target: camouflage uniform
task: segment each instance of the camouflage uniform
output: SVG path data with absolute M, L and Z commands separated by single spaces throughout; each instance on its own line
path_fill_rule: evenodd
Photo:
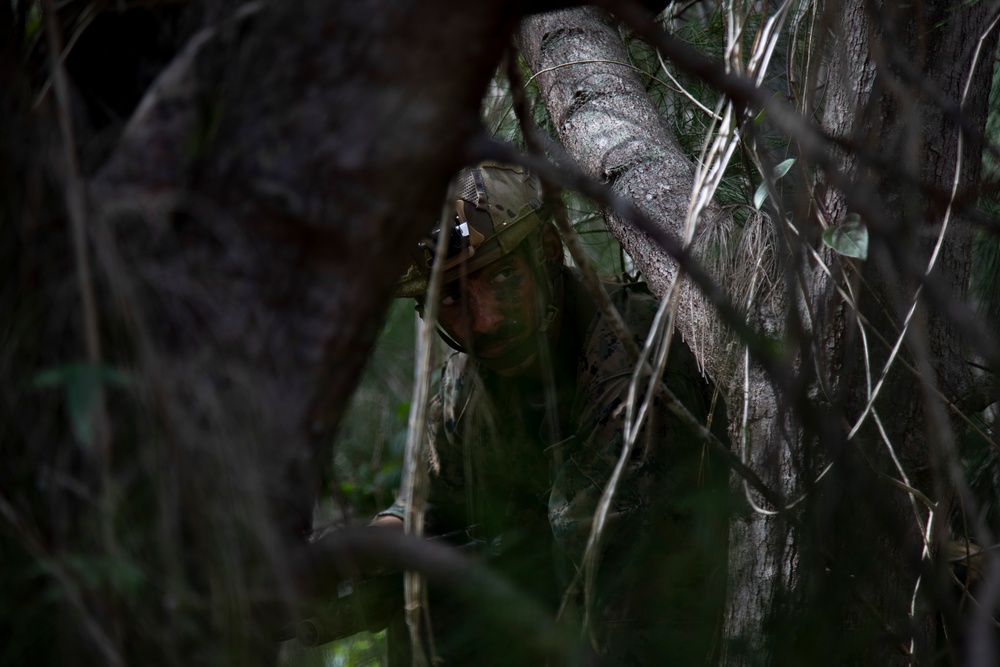
M 626 399 L 634 363 L 573 272 L 565 269 L 562 329 L 552 362 L 555 372 L 554 406 L 539 381 L 502 378 L 481 367 L 469 356 L 455 352 L 445 364 L 438 394 L 429 408 L 431 488 L 428 530 L 441 534 L 473 525 L 478 536 L 499 543 L 501 554 L 521 554 L 505 572 L 554 611 L 580 565 L 595 509 L 622 449 Z M 715 648 L 724 585 L 727 524 L 725 518 L 726 470 L 657 400 L 637 441 L 608 518 L 589 631 L 607 664 L 706 664 Z M 707 420 L 713 396 L 688 347 L 675 335 L 663 380 L 699 420 Z M 640 285 L 627 285 L 613 291 L 611 297 L 640 349 L 652 321 L 658 302 Z M 725 414 L 720 407 L 713 418 L 713 430 L 725 441 Z M 582 583 L 576 582 L 575 610 L 583 608 Z M 384 513 L 402 516 L 403 508 L 399 502 Z

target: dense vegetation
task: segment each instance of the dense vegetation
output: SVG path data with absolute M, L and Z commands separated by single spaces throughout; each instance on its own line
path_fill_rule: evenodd
M 994 664 L 1000 523 L 1000 459 L 995 437 L 1000 301 L 998 262 L 996 16 L 982 3 L 671 3 L 651 25 L 634 3 L 604 3 L 621 14 L 614 25 L 598 14 L 560 14 L 567 34 L 615 36 L 625 56 L 591 55 L 584 36 L 577 56 L 551 65 L 523 31 L 512 48 L 518 18 L 554 3 L 452 3 L 375 9 L 376 3 L 281 3 L 13 0 L 0 6 L 0 370 L 0 555 L 6 583 L 0 597 L 0 664 L 273 664 L 279 657 L 275 632 L 312 596 L 330 595 L 301 559 L 305 538 L 366 519 L 391 501 L 400 480 L 414 380 L 427 381 L 431 368 L 413 368 L 413 307 L 388 296 L 408 248 L 433 221 L 447 178 L 462 161 L 497 154 L 477 131 L 549 160 L 545 173 L 600 273 L 646 277 L 665 296 L 679 255 L 654 243 L 659 229 L 683 238 L 691 191 L 709 194 L 697 259 L 735 308 L 736 318 L 695 288 L 676 297 L 675 312 L 727 394 L 740 461 L 763 480 L 759 488 L 738 468 L 733 479 L 749 507 L 734 527 L 733 605 L 727 624 L 730 664 Z M 655 148 L 624 167 L 573 141 L 571 115 L 634 83 L 664 120 Z M 669 219 L 636 193 L 632 171 L 653 174 L 675 151 L 698 179 L 674 193 L 681 219 Z M 284 663 L 376 661 L 382 638 L 360 637 L 313 654 L 284 647 Z M 636 252 L 627 230 L 645 215 L 651 252 Z M 578 91 L 570 110 L 560 106 L 560 85 Z M 603 115 L 609 137 L 620 120 L 613 105 Z

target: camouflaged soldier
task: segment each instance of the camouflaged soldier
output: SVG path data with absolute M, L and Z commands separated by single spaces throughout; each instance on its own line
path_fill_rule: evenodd
M 556 613 L 567 591 L 564 615 L 582 623 L 584 596 L 578 573 L 596 506 L 622 449 L 626 399 L 634 363 L 572 268 L 564 267 L 562 244 L 544 208 L 537 178 L 518 167 L 487 162 L 461 172 L 451 190 L 445 216 L 431 237 L 449 230 L 447 257 L 434 257 L 435 239 L 430 237 L 416 249 L 413 264 L 398 285 L 397 295 L 415 298 L 421 316 L 432 263 L 444 261 L 438 320 L 441 337 L 457 350 L 444 364 L 439 391 L 429 409 L 431 483 L 427 528 L 438 535 L 466 528 L 499 551 L 498 568 L 523 590 Z M 586 632 L 606 665 L 711 664 L 717 655 L 726 572 L 726 470 L 657 400 L 641 432 L 609 516 Z M 433 603 L 431 613 L 441 653 L 454 664 L 486 660 L 505 665 L 505 646 L 491 629 L 462 627 L 453 620 L 440 623 Z M 664 378 L 665 385 L 702 421 L 708 421 L 713 391 L 699 372 L 692 353 L 675 334 Z M 641 284 L 608 285 L 606 290 L 641 348 L 658 304 Z M 375 518 L 375 525 L 401 525 L 404 508 L 399 502 Z M 717 407 L 711 421 L 713 430 L 725 442 L 725 414 Z

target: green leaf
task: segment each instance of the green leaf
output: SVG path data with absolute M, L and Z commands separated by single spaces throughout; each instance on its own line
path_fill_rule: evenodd
M 85 588 L 97 591 L 109 586 L 117 592 L 130 600 L 136 599 L 145 580 L 145 576 L 143 572 L 135 563 L 125 559 L 98 555 L 81 555 L 68 556 L 65 563 L 68 570 L 75 575 Z
M 42 28 L 42 23 L 43 15 L 39 3 L 35 2 L 30 5 L 25 26 L 25 45 L 29 45 Z
M 768 194 L 768 189 L 766 180 L 760 183 L 754 197 L 754 203 L 755 209 L 759 211 Z
M 98 399 L 103 384 L 123 386 L 127 383 L 126 376 L 119 370 L 103 364 L 94 365 L 87 362 L 72 362 L 67 364 L 38 372 L 31 383 L 34 388 L 63 387 L 65 391 L 67 417 L 77 440 L 85 445 L 91 445 L 93 437 L 93 420 L 98 404 Z
M 43 585 L 39 597 L 44 604 L 54 603 L 65 599 L 67 589 L 63 582 L 63 574 L 68 575 L 73 586 L 78 586 L 87 591 L 106 593 L 109 587 L 129 602 L 138 601 L 147 580 L 146 574 L 136 562 L 123 557 L 114 557 L 96 554 L 67 554 L 61 558 L 45 557 L 36 562 L 33 574 L 41 580 Z
M 779 180 L 786 175 L 794 164 L 796 160 L 795 158 L 790 158 L 783 161 L 776 166 L 774 172 L 774 179 L 775 181 Z
M 868 234 L 867 229 L 857 214 L 849 214 L 840 225 L 828 228 L 823 235 L 824 243 L 842 255 L 863 260 L 867 258 L 868 248 Z
M 765 120 L 767 113 L 766 108 L 762 108 L 759 112 L 755 117 L 753 121 L 755 125 L 759 125 Z M 773 94 L 772 99 L 781 100 L 783 96 L 780 91 L 775 91 L 774 96 Z
M 773 173 L 773 180 L 776 182 L 786 175 L 794 164 L 796 160 L 795 158 L 790 158 L 783 161 L 776 166 Z M 757 189 L 754 198 L 754 205 L 758 212 L 769 194 L 767 182 L 767 179 L 764 179 Z

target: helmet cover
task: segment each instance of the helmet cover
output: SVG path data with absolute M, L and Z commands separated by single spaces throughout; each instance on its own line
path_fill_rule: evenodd
M 442 216 L 437 226 L 418 245 L 412 254 L 412 262 L 406 274 L 400 278 L 394 291 L 395 296 L 419 298 L 425 294 L 434 262 L 438 236 L 442 233 L 449 234 L 443 268 L 443 283 L 457 279 L 461 273 L 472 272 L 506 256 L 539 227 L 547 217 L 543 209 L 540 183 L 536 176 L 519 166 L 493 162 L 483 162 L 475 167 L 463 169 L 451 184 Z

